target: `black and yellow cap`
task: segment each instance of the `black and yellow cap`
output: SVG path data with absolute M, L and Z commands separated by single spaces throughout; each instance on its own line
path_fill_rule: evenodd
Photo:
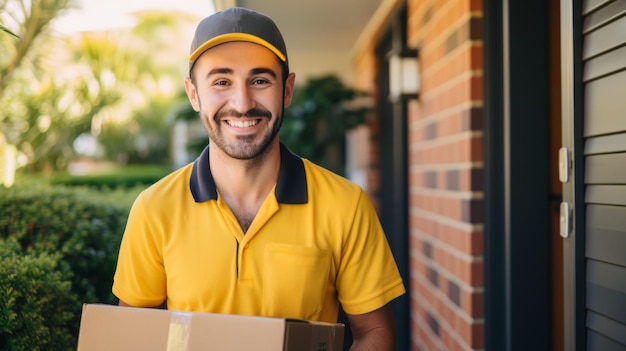
M 273 52 L 283 63 L 288 73 L 288 61 L 287 52 L 284 40 L 278 28 L 272 19 L 266 15 L 252 10 L 240 7 L 233 7 L 216 13 L 205 18 L 198 24 L 191 44 L 189 60 L 189 71 L 191 71 L 197 59 L 206 51 L 218 45 L 230 42 L 241 41 L 256 43 L 265 47 Z

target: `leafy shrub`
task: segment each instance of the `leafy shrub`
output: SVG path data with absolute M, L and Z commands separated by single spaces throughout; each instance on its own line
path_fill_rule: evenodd
M 71 350 L 76 346 L 76 337 L 67 331 L 73 329 L 75 312 L 80 306 L 71 290 L 71 273 L 65 263 L 60 260 L 60 255 L 43 252 L 35 255 L 25 254 L 15 238 L 0 239 L 0 350 L 12 351 Z
M 9 189 L 0 187 L 0 238 L 10 238 L 18 243 L 27 255 L 42 255 L 49 254 L 59 258 L 73 274 L 71 278 L 71 291 L 79 302 L 104 303 L 114 304 L 118 301 L 111 292 L 111 288 L 120 243 L 129 210 L 133 200 L 141 189 L 99 191 L 83 187 L 70 187 L 54 186 L 41 182 L 26 181 L 17 183 Z M 80 318 L 80 305 L 75 305 L 71 311 L 74 315 L 73 326 L 67 333 L 77 334 Z
M 111 303 L 114 299 L 110 292 L 111 283 L 116 263 L 118 249 L 129 209 L 136 192 L 125 194 L 120 190 L 103 193 L 90 189 L 53 186 L 28 182 L 14 185 L 14 187 L 0 190 L 0 237 L 15 237 L 24 249 L 36 252 L 53 252 L 61 254 L 61 258 L 68 263 L 74 275 L 72 290 L 77 293 L 78 297 L 86 302 L 98 302 Z

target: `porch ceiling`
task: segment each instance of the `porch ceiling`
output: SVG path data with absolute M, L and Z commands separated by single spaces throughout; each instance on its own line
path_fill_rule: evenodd
M 336 50 L 349 51 L 356 41 L 361 32 L 375 12 L 381 0 L 298 0 L 294 1 L 276 0 L 239 0 L 238 4 L 267 14 L 275 20 L 283 33 L 289 49 L 294 50 L 311 50 L 318 49 L 324 51 Z
M 357 40 L 381 3 L 381 0 L 293 0 L 289 1 L 281 0 L 238 0 L 234 1 L 215 1 L 217 10 L 232 6 L 243 6 L 266 14 L 273 18 L 283 33 L 287 46 L 290 58 L 297 58 L 303 63 L 302 57 L 308 57 L 319 62 L 319 57 L 323 55 L 331 60 L 350 61 L 351 52 Z M 346 64 L 339 62 L 336 70 L 346 70 Z M 306 75 L 306 67 L 298 67 L 300 73 Z

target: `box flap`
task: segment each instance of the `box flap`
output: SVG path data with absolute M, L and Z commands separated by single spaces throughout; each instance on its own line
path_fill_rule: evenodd
M 189 350 L 240 350 L 273 351 L 282 350 L 286 323 L 285 319 L 274 318 L 220 314 L 193 313 L 193 317 L 191 325 L 189 343 Z
M 154 309 L 124 308 L 116 306 L 93 304 L 84 304 L 82 313 L 77 351 L 101 351 L 122 350 L 153 351 L 166 350 L 168 335 L 170 316 L 166 311 Z

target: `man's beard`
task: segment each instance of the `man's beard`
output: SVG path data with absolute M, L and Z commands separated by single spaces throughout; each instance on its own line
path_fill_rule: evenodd
M 237 136 L 237 141 L 233 143 L 227 141 L 221 132 L 222 123 L 221 119 L 225 116 L 234 117 L 255 117 L 266 118 L 269 122 L 272 116 L 270 112 L 264 109 L 254 108 L 244 114 L 232 110 L 220 111 L 213 117 L 214 125 L 207 123 L 207 131 L 210 141 L 218 147 L 231 158 L 251 161 L 256 159 L 260 160 L 267 151 L 279 132 L 282 124 L 282 119 L 284 108 L 281 110 L 281 114 L 275 119 L 275 123 L 271 126 L 271 130 L 266 130 L 262 140 L 257 144 L 253 143 L 253 139 L 255 139 L 257 135 L 247 135 Z M 207 115 L 202 118 L 208 118 Z

